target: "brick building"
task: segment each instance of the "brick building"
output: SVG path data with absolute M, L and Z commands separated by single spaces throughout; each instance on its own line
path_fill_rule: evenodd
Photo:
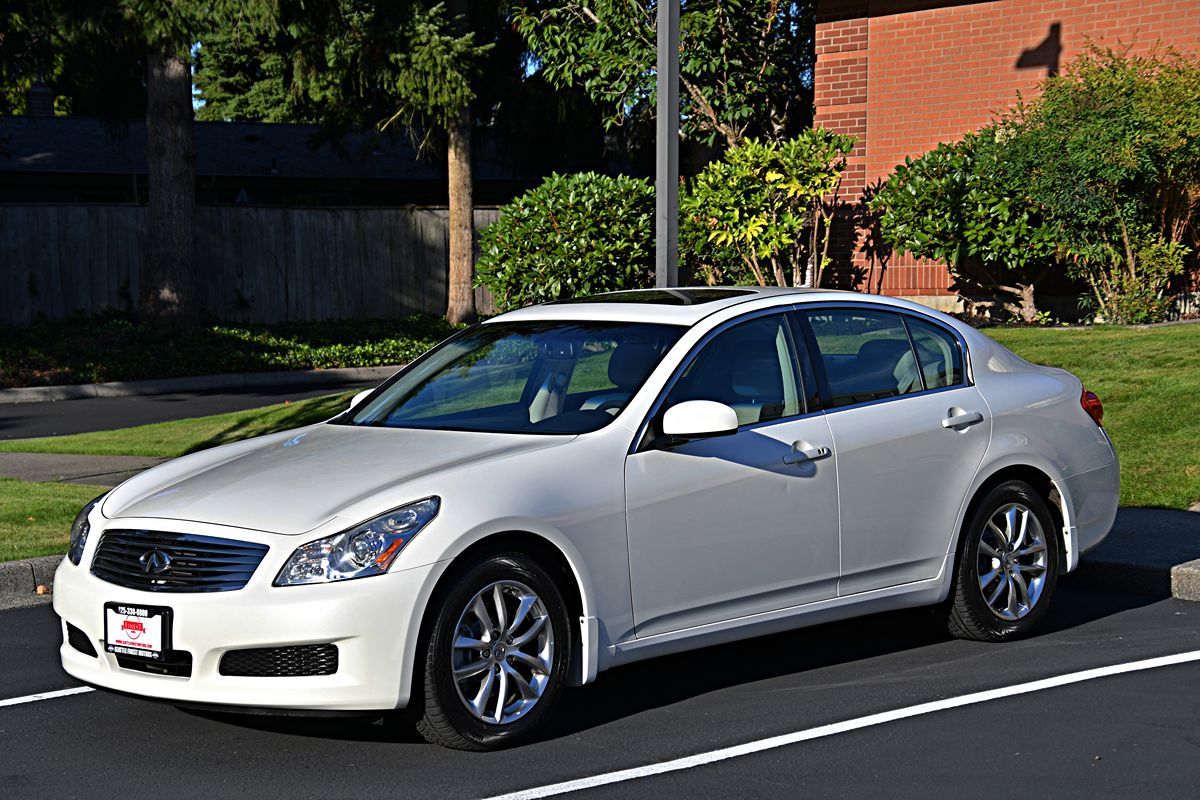
M 1019 92 L 1029 97 L 1040 81 L 1066 65 L 1089 39 L 1103 45 L 1128 44 L 1141 51 L 1159 42 L 1191 51 L 1200 46 L 1200 0 L 819 0 L 817 9 L 815 87 L 816 124 L 858 137 L 843 187 L 843 198 L 852 204 L 908 155 L 916 155 L 986 124 L 996 113 L 1011 106 Z M 905 296 L 940 308 L 955 304 L 946 268 L 899 253 L 889 254 L 869 228 L 840 238 L 838 282 L 866 291 Z

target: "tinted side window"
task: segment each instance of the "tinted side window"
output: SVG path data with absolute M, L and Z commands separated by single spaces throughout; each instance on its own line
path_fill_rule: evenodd
M 964 382 L 962 353 L 957 339 L 949 332 L 938 326 L 913 317 L 906 318 L 927 390 L 958 385 Z
M 800 414 L 803 410 L 792 342 L 785 316 L 777 315 L 742 323 L 719 334 L 706 344 L 685 370 L 669 393 L 665 408 L 689 400 L 705 399 L 723 403 L 735 409 L 741 426 Z
M 846 310 L 812 310 L 804 313 L 813 332 L 830 385 L 833 406 L 841 406 L 902 395 L 923 390 L 922 381 L 904 324 L 899 315 L 885 312 Z

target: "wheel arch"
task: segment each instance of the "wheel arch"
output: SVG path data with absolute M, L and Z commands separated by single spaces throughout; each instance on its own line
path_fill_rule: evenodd
M 570 660 L 570 684 L 579 685 L 594 680 L 598 646 L 594 622 L 589 612 L 591 605 L 585 579 L 579 568 L 578 554 L 573 558 L 562 544 L 542 534 L 518 527 L 481 534 L 445 561 L 421 612 L 415 655 L 424 651 L 439 601 L 464 566 L 490 555 L 510 551 L 517 551 L 528 555 L 549 573 L 562 594 L 567 607 L 569 619 L 577 624 L 572 640 Z M 409 698 L 419 696 L 421 658 L 416 657 L 411 675 Z
M 1060 574 L 1073 570 L 1078 561 L 1078 550 L 1069 495 L 1062 478 L 1056 479 L 1049 465 L 1038 465 L 1025 460 L 1015 460 L 991 465 L 988 470 L 982 470 L 969 494 L 969 500 L 964 505 L 949 555 L 953 557 L 953 563 L 957 564 L 958 552 L 965 538 L 967 526 L 979 504 L 993 488 L 1009 480 L 1019 480 L 1030 485 L 1047 504 L 1060 537 Z

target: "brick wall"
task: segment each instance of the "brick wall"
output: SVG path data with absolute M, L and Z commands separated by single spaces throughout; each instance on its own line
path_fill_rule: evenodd
M 1129 44 L 1142 51 L 1160 41 L 1184 50 L 1200 48 L 1200 0 L 957 0 L 820 0 L 817 15 L 815 83 L 816 124 L 860 137 L 848 169 L 841 196 L 852 204 L 908 155 L 916 155 L 983 125 L 1014 102 L 1018 92 L 1030 97 L 1044 78 L 1066 65 L 1089 39 L 1105 45 Z M 877 234 L 848 208 L 833 238 L 838 259 L 832 278 L 844 287 L 921 298 L 936 305 L 950 299 L 950 280 L 944 268 L 900 253 L 889 254 L 877 242 Z

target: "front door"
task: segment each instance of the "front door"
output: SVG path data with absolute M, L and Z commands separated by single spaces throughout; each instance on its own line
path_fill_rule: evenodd
M 731 619 L 835 597 L 839 571 L 837 476 L 829 426 L 821 412 L 806 413 L 805 383 L 787 317 L 780 312 L 725 328 L 703 345 L 671 389 L 658 415 L 678 402 L 698 399 L 713 400 L 733 407 L 741 424 L 737 433 L 672 446 L 651 446 L 628 456 L 625 473 L 632 599 L 638 636 L 642 637 Z

